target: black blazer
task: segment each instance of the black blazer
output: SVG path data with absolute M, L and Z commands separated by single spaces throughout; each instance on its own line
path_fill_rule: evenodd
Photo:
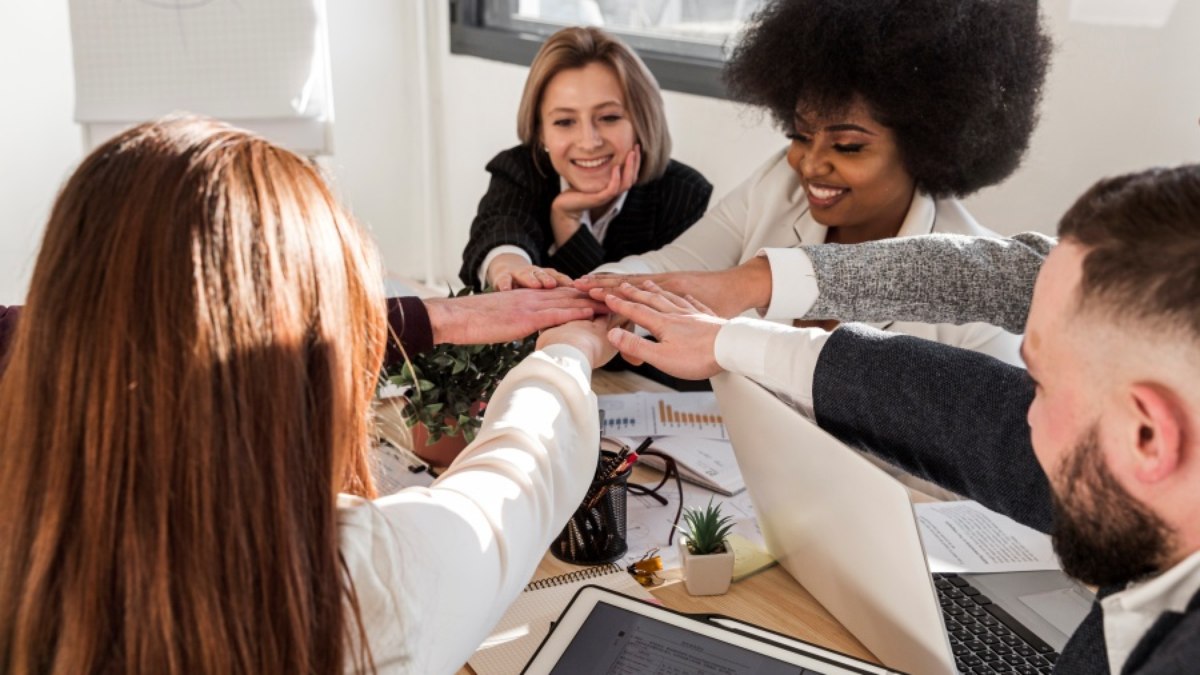
M 669 243 L 701 217 L 707 208 L 713 187 L 699 172 L 673 159 L 660 179 L 630 189 L 620 214 L 609 224 L 604 243 L 598 243 L 587 228 L 582 228 L 553 255 L 547 253 L 554 242 L 550 221 L 551 204 L 560 191 L 560 176 L 548 166 L 541 172 L 535 165 L 530 146 L 520 145 L 499 153 L 485 168 L 491 173 L 490 185 L 479 206 L 464 253 L 460 278 L 465 284 L 479 288 L 478 270 L 488 252 L 500 245 L 515 245 L 525 250 L 535 265 L 556 269 L 573 278 L 588 273 L 603 263 L 657 249 Z

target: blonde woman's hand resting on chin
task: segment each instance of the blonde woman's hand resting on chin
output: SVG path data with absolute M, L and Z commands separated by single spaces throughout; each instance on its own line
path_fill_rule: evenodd
M 558 287 L 570 287 L 574 284 L 570 277 L 554 269 L 540 267 L 532 264 L 525 258 L 519 255 L 507 253 L 499 255 L 489 264 L 487 272 L 488 283 L 496 290 L 507 291 L 517 288 L 538 289 L 550 289 Z
M 537 341 L 537 348 L 541 349 L 554 344 L 566 344 L 581 350 L 593 369 L 603 365 L 613 358 L 617 352 L 616 347 L 610 343 L 607 336 L 610 330 L 614 330 L 625 320 L 613 314 L 609 314 L 584 321 L 574 321 L 543 331 Z
M 584 276 L 574 282 L 574 287 L 590 293 L 593 298 L 600 300 L 626 282 L 637 288 L 646 281 L 651 281 L 658 287 L 679 297 L 692 297 L 707 305 L 715 315 L 727 318 L 737 316 L 750 309 L 766 307 L 770 303 L 772 288 L 771 270 L 767 258 L 757 256 L 740 265 L 726 270 L 715 272 L 696 271 L 692 272 L 669 272 L 640 275 L 601 274 Z
M 659 342 L 649 341 L 622 327 L 612 328 L 608 334 L 608 339 L 621 353 L 626 360 L 634 364 L 645 362 L 673 376 L 693 380 L 710 378 L 723 370 L 716 362 L 715 351 L 716 336 L 727 321 L 717 316 L 707 306 L 690 296 L 682 297 L 661 288 L 651 281 L 643 281 L 640 288 L 625 283 L 608 290 L 605 299 L 612 312 L 650 332 Z
M 599 192 L 583 192 L 570 187 L 559 194 L 552 203 L 550 216 L 551 226 L 556 246 L 562 247 L 575 235 L 581 225 L 581 219 L 584 212 L 610 203 L 623 193 L 631 189 L 638 179 L 641 157 L 640 145 L 636 145 L 627 153 L 621 164 L 614 164 L 607 185 Z

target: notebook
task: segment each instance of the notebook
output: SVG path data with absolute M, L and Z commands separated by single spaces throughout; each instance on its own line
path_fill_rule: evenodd
M 675 460 L 680 476 L 684 480 L 725 496 L 732 496 L 745 490 L 745 484 L 735 458 L 733 447 L 729 441 L 680 437 L 659 437 L 652 441 L 650 448 L 668 454 Z M 666 469 L 662 458 L 649 455 L 640 455 L 639 463 L 661 471 Z M 616 437 L 634 448 L 640 439 L 628 437 Z
M 557 619 L 579 589 L 586 585 L 597 585 L 642 600 L 661 604 L 629 574 L 616 564 L 608 564 L 579 570 L 531 582 L 508 609 L 492 632 L 467 663 L 479 675 L 518 675 L 550 631 L 552 622 Z

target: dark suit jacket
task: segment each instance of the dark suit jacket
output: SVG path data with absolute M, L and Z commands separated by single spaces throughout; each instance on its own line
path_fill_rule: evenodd
M 488 253 L 499 245 L 515 245 L 525 250 L 535 265 L 556 269 L 573 278 L 590 272 L 601 264 L 659 248 L 669 243 L 701 217 L 707 208 L 712 185 L 694 169 L 673 160 L 659 179 L 631 188 L 621 211 L 609 225 L 602 245 L 583 227 L 553 255 L 548 254 L 554 239 L 550 223 L 550 206 L 560 191 L 560 176 L 547 166 L 544 174 L 536 167 L 529 146 L 520 145 L 497 154 L 485 167 L 492 174 L 488 190 L 481 200 L 464 253 L 460 277 L 464 284 L 479 288 L 478 270 Z
M 813 388 L 814 412 L 819 425 L 851 446 L 864 450 L 1045 533 L 1053 526 L 1050 485 L 1033 452 L 1026 416 L 1035 388 L 1026 371 L 981 354 L 917 338 L 880 332 L 864 326 L 850 324 L 835 330 L 823 348 L 815 370 Z M 1144 674 L 1200 672 L 1200 594 L 1196 595 L 1184 614 L 1166 613 L 1140 641 L 1121 672 Z M 1108 673 L 1101 607 L 1097 602 L 1065 647 L 1055 669 L 1056 673 Z M 1107 588 L 1100 590 L 1100 598 L 1119 589 Z

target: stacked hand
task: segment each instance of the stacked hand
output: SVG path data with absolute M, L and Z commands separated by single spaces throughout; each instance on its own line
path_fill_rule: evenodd
M 730 318 L 739 315 L 749 309 L 767 306 L 770 301 L 772 286 L 769 263 L 766 258 L 756 257 L 736 267 L 718 272 L 674 272 L 640 275 L 587 275 L 573 282 L 576 289 L 590 292 L 593 298 L 600 300 L 624 284 L 638 287 L 649 281 L 662 290 L 677 298 L 689 298 L 710 308 L 710 312 L 722 317 Z
M 555 270 L 534 265 L 522 256 L 513 254 L 500 254 L 490 262 L 487 272 L 488 282 L 495 290 L 508 291 L 515 288 L 548 289 L 559 287 L 571 287 L 573 282 L 570 277 Z
M 608 332 L 624 321 L 621 317 L 610 314 L 583 321 L 574 321 L 543 331 L 537 341 L 537 348 L 541 349 L 551 344 L 569 344 L 584 353 L 592 367 L 595 368 L 605 364 L 616 354 L 617 350 L 606 337 Z
M 537 331 L 572 321 L 592 319 L 596 315 L 608 315 L 608 310 L 602 301 L 597 301 L 574 289 L 562 288 L 551 290 L 519 290 L 506 293 L 494 293 L 425 300 L 436 343 L 471 344 L 484 344 L 520 339 Z
M 608 333 L 609 341 L 619 350 L 626 360 L 636 364 L 646 362 L 673 376 L 692 380 L 705 379 L 722 371 L 715 358 L 715 343 L 718 332 L 727 321 L 718 317 L 704 304 L 690 296 L 680 296 L 665 290 L 648 280 L 642 282 L 639 288 L 626 283 L 607 290 L 606 301 L 609 308 L 616 314 L 648 330 L 659 342 L 649 341 L 621 327 L 612 328 Z

